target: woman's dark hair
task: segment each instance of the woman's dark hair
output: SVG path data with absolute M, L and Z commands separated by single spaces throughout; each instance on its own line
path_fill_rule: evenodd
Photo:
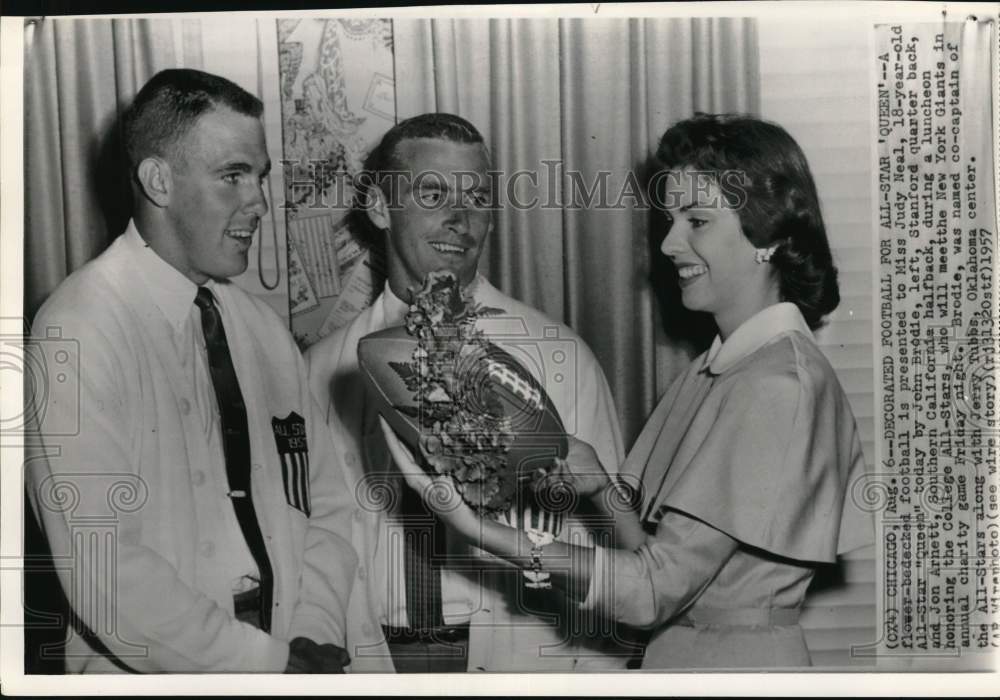
M 667 130 L 661 139 L 656 156 L 663 168 L 670 170 L 688 169 L 710 175 L 720 187 L 728 205 L 736 207 L 743 233 L 756 248 L 778 245 L 771 262 L 777 272 L 782 300 L 796 303 L 811 329 L 819 328 L 824 316 L 836 308 L 840 300 L 836 269 L 827 237 L 814 181 L 804 154 L 792 137 L 781 126 L 745 115 L 731 114 L 697 114 L 692 118 L 681 121 Z

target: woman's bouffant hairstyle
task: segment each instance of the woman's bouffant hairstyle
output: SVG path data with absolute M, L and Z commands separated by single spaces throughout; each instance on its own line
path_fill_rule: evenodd
M 804 154 L 792 137 L 781 126 L 745 115 L 697 114 L 692 118 L 681 121 L 666 131 L 660 141 L 656 156 L 662 167 L 668 170 L 688 169 L 709 174 L 718 183 L 725 182 L 724 192 L 728 205 L 736 206 L 743 234 L 757 249 L 778 245 L 771 260 L 777 274 L 782 299 L 796 304 L 812 330 L 821 326 L 823 317 L 835 309 L 840 301 L 837 274 L 822 217 L 816 187 Z M 739 183 L 738 197 L 727 196 L 734 191 L 734 183 Z

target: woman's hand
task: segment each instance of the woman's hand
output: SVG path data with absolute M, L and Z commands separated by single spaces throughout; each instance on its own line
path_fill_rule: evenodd
M 409 487 L 419 494 L 427 506 L 458 531 L 469 538 L 478 537 L 480 518 L 462 498 L 451 479 L 444 476 L 431 476 L 416 461 L 411 451 L 399 438 L 383 417 L 378 416 L 387 446 L 395 463 L 402 473 Z
M 591 445 L 568 435 L 569 444 L 568 452 L 565 459 L 555 459 L 553 468 L 545 473 L 535 484 L 536 490 L 551 488 L 555 489 L 564 488 L 572 489 L 579 496 L 589 497 L 602 493 L 612 482 Z

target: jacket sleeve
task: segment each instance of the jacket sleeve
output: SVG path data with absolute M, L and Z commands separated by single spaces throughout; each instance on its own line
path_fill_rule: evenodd
M 149 495 L 135 454 L 135 417 L 142 412 L 133 390 L 143 379 L 130 375 L 123 352 L 130 339 L 126 332 L 98 332 L 94 319 L 78 314 L 40 315 L 34 327 L 60 329 L 64 343 L 41 341 L 29 346 L 45 367 L 58 368 L 59 391 L 43 387 L 35 395 L 38 409 L 33 412 L 38 432 L 26 452 L 25 476 L 28 495 L 57 562 L 60 579 L 74 613 L 105 651 L 130 669 L 145 672 L 198 672 L 283 671 L 288 657 L 287 643 L 235 619 L 230 613 L 183 581 L 172 564 L 143 543 L 143 511 Z
M 613 475 L 618 473 L 624 457 L 623 445 L 616 408 L 604 373 L 589 348 L 581 341 L 578 347 L 577 392 L 568 411 L 575 428 L 574 436 L 592 445 L 605 468 Z M 615 625 L 609 634 L 598 638 L 587 635 L 574 636 L 572 648 L 576 657 L 575 666 L 576 670 L 601 671 L 622 669 L 638 648 L 632 641 L 632 632 L 620 625 Z M 565 535 L 576 541 L 592 542 L 594 538 L 603 539 L 593 531 L 593 524 L 573 518 L 564 529 Z M 589 620 L 583 623 L 583 629 L 591 629 L 600 623 Z M 567 531 L 571 528 L 577 532 L 576 538 Z M 576 611 L 582 618 L 586 616 Z
M 675 511 L 668 511 L 659 524 L 656 535 L 650 538 L 634 552 L 600 547 L 595 547 L 595 560 L 588 595 L 580 608 L 587 610 L 596 610 L 613 619 L 641 628 L 655 628 L 665 623 L 697 599 L 698 595 L 708 586 L 739 546 L 736 540 L 704 523 Z
M 311 512 L 306 537 L 300 594 L 292 619 L 290 637 L 304 636 L 320 644 L 329 643 L 346 648 L 346 626 L 347 606 L 359 559 L 351 543 L 356 501 L 345 479 L 345 471 L 320 408 L 310 388 L 305 362 L 300 358 L 298 363 L 304 400 L 309 406 Z

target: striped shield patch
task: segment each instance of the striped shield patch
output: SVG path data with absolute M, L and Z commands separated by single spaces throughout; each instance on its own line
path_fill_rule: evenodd
M 281 461 L 284 490 L 287 503 L 309 517 L 310 513 L 309 486 L 309 466 L 305 424 L 304 418 L 292 411 L 284 420 L 272 416 L 272 425 L 278 453 Z

